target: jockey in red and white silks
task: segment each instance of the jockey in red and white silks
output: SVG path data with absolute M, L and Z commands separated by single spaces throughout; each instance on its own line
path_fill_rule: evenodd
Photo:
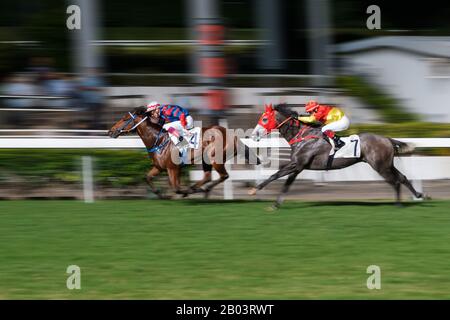
M 161 118 L 160 119 L 164 121 L 163 128 L 171 134 L 171 138 L 174 144 L 178 146 L 183 139 L 183 135 L 187 134 L 187 130 L 194 128 L 194 121 L 192 117 L 187 110 L 177 105 L 173 105 L 169 104 L 165 105 L 160 105 L 158 102 L 154 101 L 147 105 L 147 112 L 152 112 L 152 116 Z

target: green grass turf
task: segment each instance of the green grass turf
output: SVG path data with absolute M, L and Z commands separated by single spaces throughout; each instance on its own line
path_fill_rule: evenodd
M 90 205 L 75 201 L 0 201 L 0 299 L 18 298 L 67 299 L 285 299 L 369 299 L 450 298 L 450 202 L 440 201 L 409 203 L 403 208 L 396 208 L 390 203 L 338 203 L 286 202 L 285 206 L 273 215 L 264 210 L 270 203 L 265 202 L 144 201 L 100 201 Z M 81 290 L 67 290 L 66 285 L 66 267 L 73 264 L 81 267 Z M 373 264 L 381 267 L 382 290 L 368 290 L 366 268 Z

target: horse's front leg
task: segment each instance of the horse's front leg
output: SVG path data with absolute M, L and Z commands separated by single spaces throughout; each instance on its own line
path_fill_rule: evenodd
M 160 198 L 161 198 L 162 200 L 163 196 L 160 190 L 156 188 L 156 187 L 154 184 L 154 178 L 160 173 L 160 169 L 159 169 L 156 167 L 152 167 L 147 174 L 145 178 L 145 179 L 151 190 L 154 193 Z
M 276 201 L 273 205 L 272 208 L 274 209 L 278 209 L 284 201 L 284 198 L 289 189 L 291 185 L 295 180 L 298 175 L 301 171 L 302 170 L 296 170 L 290 175 L 289 176 L 284 185 L 281 192 L 278 196 Z
M 170 184 L 176 194 L 181 194 L 185 197 L 186 196 L 190 193 L 188 190 L 182 190 L 180 184 L 180 172 L 181 172 L 179 167 L 175 167 L 167 170 Z
M 284 166 L 278 171 L 267 179 L 258 185 L 254 188 L 250 189 L 248 193 L 250 195 L 255 195 L 257 191 L 262 189 L 271 182 L 280 178 L 284 176 L 292 173 L 298 170 L 298 166 L 297 162 L 290 162 Z

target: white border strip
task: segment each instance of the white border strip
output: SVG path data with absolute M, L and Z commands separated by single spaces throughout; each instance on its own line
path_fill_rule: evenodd
M 0 136 L 0 148 L 110 148 L 114 149 L 119 148 L 140 148 L 144 146 L 140 138 L 134 137 L 123 137 L 116 139 L 106 137 L 102 138 L 81 137 L 75 138 L 41 138 L 37 135 L 36 138 L 20 138 L 16 136 L 13 138 L 6 136 Z M 425 148 L 433 148 L 440 147 L 445 148 L 450 147 L 450 138 L 394 138 L 397 140 L 415 144 L 416 147 Z M 248 146 L 252 148 L 285 148 L 290 146 L 285 139 L 279 138 L 268 138 L 262 139 L 258 142 L 247 138 L 240 140 Z M 77 132 L 73 131 L 54 130 L 57 132 Z M 103 130 L 92 130 L 92 132 L 106 132 Z

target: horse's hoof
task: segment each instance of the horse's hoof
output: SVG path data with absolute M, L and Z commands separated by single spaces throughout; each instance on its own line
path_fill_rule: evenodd
M 248 195 L 254 196 L 255 194 L 256 196 L 257 189 L 256 188 L 252 188 L 248 191 Z
M 417 193 L 417 195 L 414 195 L 413 198 L 414 201 L 422 201 L 426 198 L 424 198 L 424 194 L 422 193 Z
M 276 204 L 274 204 L 270 206 L 265 209 L 265 211 L 269 212 L 267 213 L 272 213 L 276 212 L 279 208 Z
M 194 193 L 201 192 L 202 190 L 196 187 L 190 187 L 189 189 L 189 193 Z

